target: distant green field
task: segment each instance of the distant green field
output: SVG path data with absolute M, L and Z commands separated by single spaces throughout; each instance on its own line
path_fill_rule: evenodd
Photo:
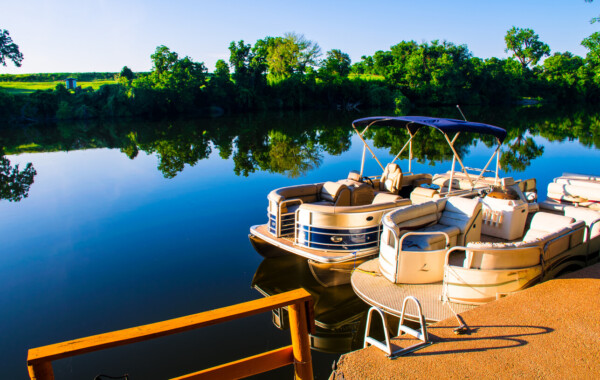
M 54 89 L 58 83 L 65 83 L 64 81 L 42 82 L 25 82 L 10 81 L 6 82 L 0 82 L 0 89 L 6 90 L 8 92 L 14 94 L 24 94 L 31 93 L 37 90 L 43 90 Z M 78 80 L 77 85 L 83 87 L 81 88 L 91 87 L 96 91 L 100 86 L 108 84 L 114 84 L 117 82 L 113 80 L 96 80 L 87 82 Z
M 347 78 L 352 79 L 356 78 L 368 81 L 385 81 L 385 77 L 380 75 L 368 74 L 349 74 Z

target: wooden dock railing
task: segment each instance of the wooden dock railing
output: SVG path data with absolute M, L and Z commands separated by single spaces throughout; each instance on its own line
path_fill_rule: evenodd
M 291 339 L 291 345 L 243 359 L 182 376 L 175 379 L 241 378 L 272 370 L 294 363 L 296 379 L 313 379 L 312 363 L 308 331 L 314 331 L 313 304 L 311 295 L 304 288 L 292 291 L 256 300 L 169 320 L 50 345 L 29 349 L 27 363 L 31 380 L 54 380 L 52 361 L 101 350 L 143 341 L 192 330 L 262 313 L 288 305 Z

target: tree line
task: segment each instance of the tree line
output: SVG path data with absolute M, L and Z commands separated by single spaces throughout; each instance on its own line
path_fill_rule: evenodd
M 473 56 L 467 46 L 439 40 L 428 42 L 403 41 L 384 51 L 377 51 L 371 56 L 363 56 L 359 62 L 352 63 L 348 55 L 337 48 L 323 54 L 318 44 L 298 34 L 289 33 L 279 37 L 266 37 L 250 44 L 242 40 L 230 42 L 229 61 L 219 60 L 213 73 L 209 73 L 205 65 L 186 56 L 182 57 L 165 46 L 159 46 L 151 56 L 152 70 L 148 73 L 133 73 L 126 65 L 116 77 L 117 84 L 103 86 L 96 91 L 86 88 L 69 91 L 61 83 L 53 90 L 39 91 L 26 95 L 14 95 L 0 91 L 0 116 L 5 120 L 40 121 L 46 120 L 132 117 L 155 118 L 185 114 L 216 114 L 268 110 L 330 109 L 350 110 L 373 108 L 395 109 L 399 113 L 408 113 L 411 106 L 465 104 L 511 104 L 519 101 L 566 103 L 592 103 L 600 100 L 600 31 L 580 42 L 588 51 L 586 57 L 580 57 L 569 52 L 556 52 L 550 56 L 550 49 L 533 30 L 513 27 L 505 36 L 506 50 L 512 57 L 483 59 Z M 24 56 L 13 45 L 2 57 L 2 64 L 7 58 L 19 65 Z

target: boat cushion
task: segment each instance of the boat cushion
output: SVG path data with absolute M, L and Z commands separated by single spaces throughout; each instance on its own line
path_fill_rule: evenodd
M 537 212 L 533 217 L 530 223 L 530 226 L 523 239 L 525 241 L 531 241 L 537 239 L 545 238 L 549 234 L 567 227 L 574 222 L 574 218 L 570 217 L 543 212 Z
M 392 163 L 387 164 L 381 177 L 379 185 L 381 190 L 387 191 L 393 194 L 397 194 L 401 187 L 402 179 L 402 171 L 398 164 Z
M 387 193 L 380 192 L 375 195 L 372 201 L 372 204 L 378 204 L 382 203 L 395 202 L 399 201 L 403 199 L 401 196 Z
M 422 187 L 417 187 L 411 192 L 410 197 L 412 204 L 422 203 L 441 198 L 438 190 Z
M 596 211 L 584 208 L 578 207 L 573 207 L 567 206 L 563 208 L 565 216 L 569 217 L 574 218 L 579 221 L 584 221 L 590 230 L 590 238 L 593 239 L 598 236 L 600 236 L 600 213 Z
M 600 185 L 594 184 L 588 185 L 581 181 L 570 181 L 574 184 L 566 183 L 563 180 L 559 183 L 555 182 L 548 184 L 548 197 L 555 199 L 563 199 L 569 201 L 577 202 L 596 201 L 600 201 Z
M 356 171 L 357 170 L 353 170 L 349 172 L 347 179 L 353 181 L 359 182 L 361 181 L 361 177 L 360 172 Z
M 405 232 L 419 229 L 427 226 L 436 223 L 438 219 L 438 205 L 434 201 L 403 207 L 393 212 L 386 214 L 384 218 L 385 218 L 386 225 L 394 227 L 399 237 Z
M 443 249 L 446 245 L 446 237 L 442 234 L 430 234 L 426 235 L 410 235 L 403 240 L 402 251 L 428 250 Z M 443 232 L 447 234 L 449 238 L 449 245 L 451 246 L 456 245 L 456 239 L 460 232 L 459 227 L 439 224 L 435 224 L 418 230 L 419 233 L 424 232 Z
M 458 228 L 460 232 L 456 240 L 456 244 L 463 245 L 468 241 L 480 240 L 481 236 L 482 203 L 480 198 L 475 198 L 449 197 L 447 201 L 438 223 L 449 226 L 454 226 Z
M 350 191 L 350 206 L 359 206 L 371 204 L 374 198 L 374 191 L 373 187 L 366 183 L 360 182 L 350 179 L 338 180 L 337 183 L 343 184 L 347 186 Z
M 339 206 L 350 206 L 351 195 L 350 191 L 346 185 L 341 183 L 331 182 L 329 181 L 324 183 L 321 189 L 320 196 L 320 201 L 331 202 L 332 205 Z
M 309 184 L 303 185 L 292 186 L 276 189 L 270 192 L 267 199 L 276 203 L 279 203 L 284 200 L 292 198 L 300 198 L 307 202 L 316 200 L 316 196 L 319 191 L 319 185 L 315 184 Z
M 457 226 L 460 230 L 463 234 L 475 215 L 481 211 L 482 206 L 479 198 L 473 198 L 473 199 L 457 197 L 449 197 L 444 210 L 442 213 L 439 223 L 443 224 Z

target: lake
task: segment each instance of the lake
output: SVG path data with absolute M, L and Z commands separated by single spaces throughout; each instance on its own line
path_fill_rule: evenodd
M 2 379 L 27 379 L 26 357 L 29 348 L 183 316 L 262 297 L 262 292 L 276 292 L 302 285 L 319 296 L 319 331 L 314 340 L 313 362 L 316 378 L 326 379 L 340 353 L 361 346 L 366 306 L 354 297 L 349 286 L 325 288 L 312 278 L 305 262 L 294 257 L 265 262 L 248 241 L 249 226 L 266 222 L 267 193 L 277 187 L 345 178 L 350 170 L 359 169 L 363 146 L 350 129 L 351 120 L 376 114 L 310 112 L 294 114 L 276 113 L 199 120 L 95 122 L 36 126 L 6 126 L 0 130 L 0 141 L 5 153 L 4 172 L 18 164 L 20 172 L 31 162 L 36 173 L 26 198 L 14 191 L 0 202 L 0 228 L 3 237 L 0 257 L 0 371 Z M 277 315 L 268 313 L 192 332 L 53 362 L 56 379 L 92 379 L 99 374 L 118 376 L 128 373 L 132 379 L 157 379 L 177 376 L 290 344 L 289 332 L 275 326 L 285 324 Z M 600 175 L 600 112 L 546 107 L 481 109 L 464 107 L 467 118 L 508 128 L 501 175 L 537 179 L 539 195 L 543 201 L 548 183 L 565 171 Z M 451 154 L 439 144 L 440 133 L 425 136 L 414 144 L 419 162 L 413 165 L 413 172 L 437 173 L 450 169 Z M 467 166 L 483 167 L 491 153 L 490 143 L 471 136 L 460 140 L 459 150 Z M 376 130 L 369 136 L 380 159 L 387 162 L 398 152 L 405 137 L 388 130 Z M 454 108 L 437 108 L 411 113 L 460 118 Z M 258 376 L 262 378 L 290 378 L 293 370 L 289 367 Z M 371 175 L 382 173 L 373 159 L 368 162 L 365 173 Z

